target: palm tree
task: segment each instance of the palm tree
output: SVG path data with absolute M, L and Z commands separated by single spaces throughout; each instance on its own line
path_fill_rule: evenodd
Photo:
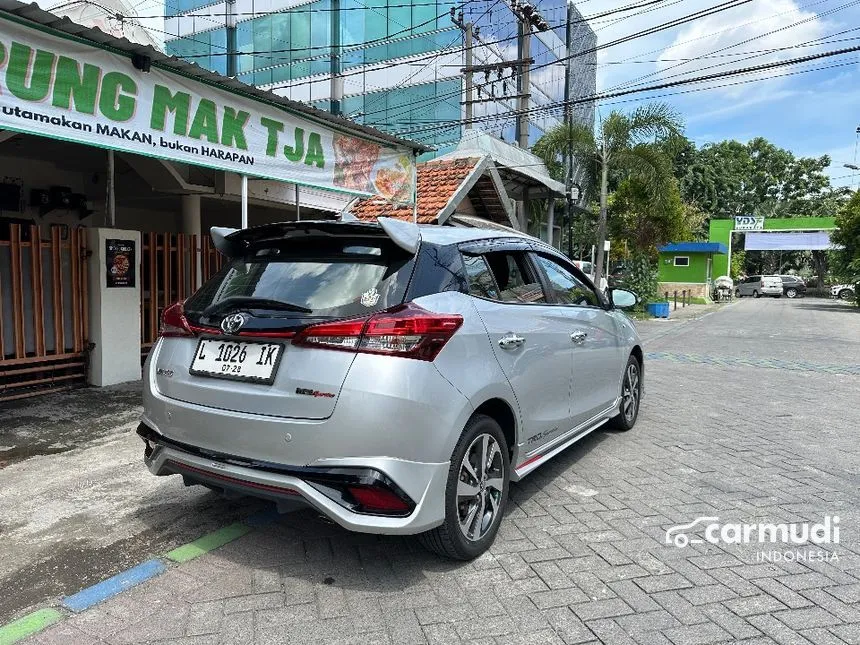
M 597 257 L 594 282 L 599 286 L 602 275 L 607 224 L 607 203 L 610 172 L 639 179 L 647 188 L 653 199 L 662 200 L 666 193 L 665 188 L 672 178 L 671 162 L 663 151 L 654 145 L 654 141 L 680 135 L 683 124 L 680 116 L 664 103 L 652 103 L 640 107 L 628 114 L 613 111 L 600 123 L 596 133 L 590 128 L 579 124 L 558 126 L 545 134 L 534 146 L 533 152 L 542 158 L 550 169 L 559 169 L 559 157 L 570 155 L 587 174 L 587 182 L 592 191 L 598 189 L 600 196 L 600 210 L 598 224 Z

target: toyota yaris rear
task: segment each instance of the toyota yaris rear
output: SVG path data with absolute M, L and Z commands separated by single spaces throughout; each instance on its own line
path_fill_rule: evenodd
M 391 534 L 421 534 L 426 545 L 451 557 L 470 558 L 485 550 L 493 540 L 506 502 L 509 480 L 518 478 L 511 461 L 520 458 L 518 429 L 522 422 L 515 394 L 496 356 L 485 324 L 468 291 L 468 280 L 457 244 L 422 241 L 418 227 L 398 222 L 376 223 L 303 222 L 260 227 L 214 237 L 226 259 L 223 268 L 192 297 L 164 311 L 160 338 L 147 359 L 144 375 L 144 412 L 138 432 L 145 441 L 145 462 L 154 475 L 180 474 L 187 484 L 202 484 L 219 491 L 273 499 L 283 510 L 308 504 L 350 530 Z M 623 369 L 619 366 L 619 402 Z

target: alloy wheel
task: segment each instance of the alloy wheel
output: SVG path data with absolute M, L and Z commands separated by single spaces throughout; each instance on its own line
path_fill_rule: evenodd
M 789 298 L 795 298 L 797 295 L 797 290 L 793 288 L 790 288 L 786 290 L 786 296 Z
M 638 408 L 640 393 L 639 383 L 640 381 L 638 366 L 632 361 L 627 368 L 624 379 L 622 398 L 623 412 L 625 420 L 629 425 L 635 420 Z
M 506 473 L 502 454 L 496 439 L 489 434 L 484 433 L 477 436 L 466 451 L 460 466 L 457 493 L 457 508 L 460 530 L 469 541 L 477 541 L 484 537 L 493 525 L 500 511 Z

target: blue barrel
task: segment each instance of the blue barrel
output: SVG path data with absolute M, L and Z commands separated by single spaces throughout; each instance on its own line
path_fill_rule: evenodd
M 669 318 L 669 311 L 670 311 L 668 302 L 658 302 L 654 303 L 647 303 L 646 308 L 647 312 L 653 316 L 659 318 Z

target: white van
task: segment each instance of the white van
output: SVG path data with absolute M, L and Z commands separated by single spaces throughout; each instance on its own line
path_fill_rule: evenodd
M 757 298 L 763 296 L 781 297 L 783 294 L 783 286 L 782 279 L 778 276 L 768 276 L 754 275 L 746 278 L 738 283 L 735 295 L 738 297 L 751 296 Z

